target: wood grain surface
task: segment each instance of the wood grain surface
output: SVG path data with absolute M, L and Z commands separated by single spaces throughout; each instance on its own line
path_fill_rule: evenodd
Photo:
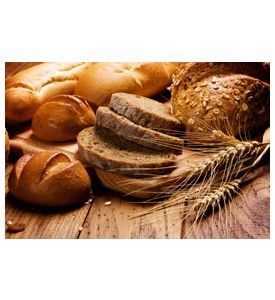
M 149 239 L 176 238 L 260 238 L 270 238 L 270 210 L 269 206 L 270 200 L 270 181 L 269 163 L 268 158 L 251 176 L 244 185 L 242 196 L 237 196 L 231 204 L 230 209 L 220 211 L 203 220 L 199 226 L 194 228 L 191 221 L 180 222 L 181 217 L 171 219 L 164 210 L 156 214 L 144 216 L 140 218 L 132 218 L 133 216 L 146 210 L 149 206 L 138 203 L 138 199 L 127 197 L 103 187 L 98 180 L 95 181 L 94 190 L 95 197 L 92 202 L 82 206 L 69 209 L 42 209 L 23 204 L 12 197 L 8 192 L 7 184 L 8 176 L 13 166 L 12 162 L 6 169 L 6 222 L 10 220 L 14 224 L 25 224 L 25 230 L 15 233 L 6 232 L 6 238 L 29 238 L 33 239 L 50 238 L 112 239 L 116 238 L 127 239 L 137 239 L 144 238 Z M 6 77 L 36 63 L 6 63 Z M 18 128 L 8 127 L 10 133 Z M 11 160 L 17 160 L 14 155 Z M 225 219 L 228 224 L 225 228 Z

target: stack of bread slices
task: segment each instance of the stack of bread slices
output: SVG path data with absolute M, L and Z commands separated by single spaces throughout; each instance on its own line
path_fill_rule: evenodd
M 175 167 L 176 161 L 176 155 L 181 153 L 183 144 L 183 140 L 180 136 L 181 128 L 181 123 L 171 115 L 169 106 L 154 100 L 141 96 L 124 93 L 113 93 L 108 107 L 98 107 L 96 114 L 96 126 L 87 128 L 79 133 L 78 138 L 79 153 L 86 162 L 92 165 L 115 173 L 133 176 L 142 176 L 146 177 L 151 176 L 170 173 Z

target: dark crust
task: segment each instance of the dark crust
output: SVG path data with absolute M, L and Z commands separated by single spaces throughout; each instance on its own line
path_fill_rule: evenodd
M 119 137 L 113 135 L 112 133 L 105 129 L 100 127 L 89 127 L 80 132 L 77 139 L 81 158 L 89 164 L 96 166 L 102 169 L 112 171 L 116 173 L 134 176 L 149 176 L 159 174 L 166 174 L 175 169 L 176 157 L 173 153 L 163 153 L 143 147 Z
M 116 112 L 121 115 L 127 118 L 136 124 L 149 128 L 156 129 L 163 132 L 167 131 L 167 130 L 173 130 L 178 131 L 182 130 L 181 122 L 171 115 L 170 108 L 167 106 L 154 100 L 142 96 L 124 93 L 113 93 L 111 99 L 109 106 Z M 169 131 L 169 135 L 173 132 Z
M 126 118 L 117 114 L 107 107 L 99 107 L 97 111 L 96 118 L 96 124 L 109 130 L 115 134 L 128 140 L 138 144 L 149 148 L 154 150 L 165 151 L 176 153 L 181 153 L 184 142 L 182 139 L 172 136 L 138 125 L 137 125 Z
M 269 84 L 247 74 L 259 75 L 259 77 L 268 80 L 268 72 L 265 73 L 261 67 L 261 63 L 211 63 L 190 63 L 177 72 L 173 80 L 172 97 L 173 114 L 183 123 L 186 128 L 186 132 L 198 132 L 202 133 L 202 129 L 206 129 L 209 125 L 213 128 L 217 128 L 226 132 L 230 129 L 230 134 L 235 135 L 241 135 L 245 132 L 269 122 L 270 107 Z
M 198 82 L 197 84 L 173 95 L 173 105 L 174 113 L 185 125 L 187 132 L 195 132 L 205 128 L 210 125 L 213 128 L 220 129 L 226 133 L 230 128 L 230 134 L 235 135 L 239 135 L 252 129 L 265 124 L 269 119 L 270 112 L 269 107 L 269 85 L 255 78 L 245 75 L 240 75 L 236 74 L 222 77 L 215 77 L 214 81 L 210 77 Z M 201 86 L 203 81 L 206 86 Z

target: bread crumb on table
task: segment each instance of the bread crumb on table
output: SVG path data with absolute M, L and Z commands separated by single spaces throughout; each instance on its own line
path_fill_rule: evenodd
M 106 206 L 107 206 L 111 205 L 111 201 L 107 201 L 103 204 Z

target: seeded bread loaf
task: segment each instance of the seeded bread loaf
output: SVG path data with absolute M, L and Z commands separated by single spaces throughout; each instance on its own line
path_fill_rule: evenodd
M 32 119 L 33 115 L 40 105 L 48 99 L 53 96 L 61 94 L 73 94 L 77 82 L 81 71 L 87 67 L 88 63 L 79 62 L 79 63 L 70 62 L 58 63 L 52 62 L 50 63 L 42 63 L 22 71 L 6 79 L 5 88 L 6 88 L 5 95 L 5 99 L 6 121 L 9 123 L 16 123 L 28 121 Z
M 170 173 L 175 168 L 176 156 L 171 153 L 164 153 L 149 149 L 128 141 L 120 137 L 114 135 L 109 131 L 100 127 L 92 127 L 82 130 L 78 135 L 77 140 L 79 148 L 79 152 L 82 159 L 89 164 L 107 170 L 117 173 L 133 176 L 150 176 L 156 174 L 161 174 Z
M 125 139 L 154 150 L 171 152 L 176 153 L 181 153 L 183 145 L 183 139 L 165 134 L 152 129 L 137 125 L 128 119 L 112 111 L 109 107 L 104 107 L 102 106 L 97 109 L 96 118 L 96 125 L 103 127 L 109 130 L 116 135 L 124 138 Z
M 156 95 L 166 88 L 171 82 L 171 77 L 179 63 L 165 62 L 99 62 L 88 65 L 90 66 L 83 72 L 75 90 L 75 94 L 82 96 L 89 102 L 98 106 L 103 105 L 108 105 L 112 94 L 116 92 L 126 92 L 149 97 Z
M 173 83 L 171 87 L 172 95 L 172 104 L 174 116 L 181 120 L 187 132 L 202 132 L 211 128 L 217 128 L 235 135 L 243 134 L 251 129 L 264 124 L 269 120 L 270 105 L 269 94 L 269 84 L 263 80 L 269 81 L 269 71 L 260 63 L 189 63 L 178 69 L 173 79 Z M 257 76 L 256 78 L 250 75 Z
M 127 118 L 136 124 L 163 132 L 168 133 L 172 135 L 177 131 L 181 131 L 181 122 L 172 115 L 169 107 L 159 102 L 152 99 L 137 95 L 126 93 L 116 93 L 112 94 L 109 106 L 111 108 L 117 113 Z
M 27 203 L 34 205 L 54 207 L 75 205 L 85 202 L 90 195 L 91 181 L 88 174 L 85 169 L 79 161 L 71 161 L 64 153 L 43 152 L 35 154 L 27 154 L 21 157 L 16 163 L 9 177 L 8 184 L 10 193 L 18 199 Z
M 83 129 L 87 127 L 95 125 L 95 114 L 85 99 L 79 96 L 65 95 L 59 95 L 50 99 L 40 106 L 40 107 L 35 113 L 32 120 L 32 129 L 34 134 L 38 137 L 43 140 L 54 142 L 62 142 L 76 139 L 77 134 Z

